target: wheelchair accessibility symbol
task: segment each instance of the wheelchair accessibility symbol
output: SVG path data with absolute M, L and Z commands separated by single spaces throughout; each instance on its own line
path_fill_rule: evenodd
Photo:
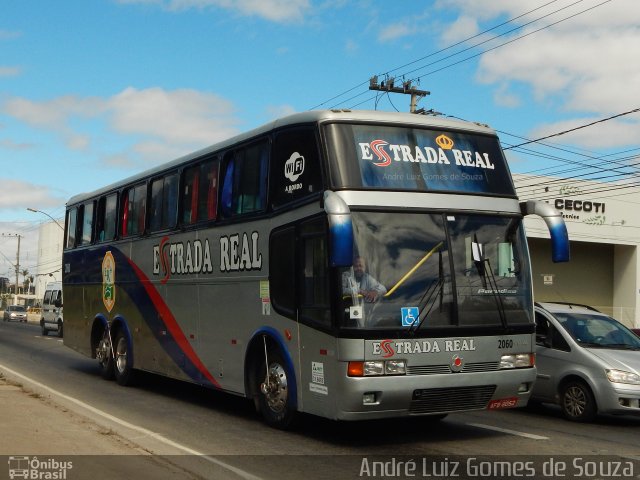
M 419 307 L 401 307 L 402 326 L 411 326 L 418 321 L 419 313 Z

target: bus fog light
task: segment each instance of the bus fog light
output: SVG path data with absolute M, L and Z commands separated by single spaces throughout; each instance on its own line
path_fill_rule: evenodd
M 363 394 L 363 405 L 370 405 L 377 404 L 376 393 L 374 392 L 367 392 Z
M 384 362 L 380 361 L 365 361 L 364 364 L 364 376 L 376 376 L 384 374 Z
M 521 383 L 518 388 L 518 393 L 525 393 L 529 391 L 531 386 L 531 384 L 527 382 L 523 383 Z
M 406 374 L 406 364 L 405 360 L 389 360 L 385 362 L 385 373 L 388 375 L 402 375 Z

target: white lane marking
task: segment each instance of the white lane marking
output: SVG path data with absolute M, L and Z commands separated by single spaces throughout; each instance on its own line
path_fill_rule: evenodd
M 160 434 L 131 423 L 98 409 L 75 398 L 62 393 L 0 364 L 0 369 L 10 373 L 15 376 L 52 394 L 64 399 L 108 420 L 124 427 L 138 432 L 145 436 L 153 438 L 165 444 L 191 455 L 195 455 L 230 471 L 247 480 L 262 480 L 261 478 L 227 463 L 186 446 L 173 441 Z
M 543 436 L 502 428 L 489 425 L 482 424 L 470 423 L 468 425 L 484 429 L 505 433 L 535 440 L 549 440 L 549 437 Z

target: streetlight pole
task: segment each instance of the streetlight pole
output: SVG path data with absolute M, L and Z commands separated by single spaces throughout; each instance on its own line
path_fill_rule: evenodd
M 36 209 L 28 207 L 27 208 L 28 211 L 36 213 L 40 213 L 46 216 L 52 220 L 58 227 L 64 231 L 64 227 L 55 219 L 49 214 L 43 211 Z

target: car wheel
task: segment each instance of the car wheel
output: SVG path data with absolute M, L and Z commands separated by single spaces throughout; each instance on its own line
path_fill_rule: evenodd
M 582 381 L 570 381 L 563 388 L 561 394 L 561 407 L 563 415 L 569 420 L 579 422 L 590 422 L 596 417 L 597 411 L 596 403 L 593 395 L 587 384 Z

